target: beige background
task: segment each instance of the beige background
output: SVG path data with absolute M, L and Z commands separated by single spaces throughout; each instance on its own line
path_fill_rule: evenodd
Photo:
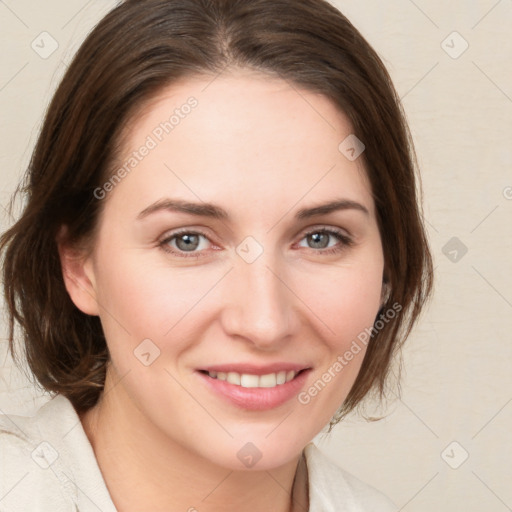
M 423 175 L 426 218 L 436 266 L 436 295 L 404 350 L 405 369 L 402 398 L 389 400 L 387 419 L 370 424 L 354 415 L 328 437 L 320 436 L 316 440 L 324 452 L 341 466 L 387 493 L 403 511 L 512 511 L 512 370 L 512 35 L 512 0 L 451 1 L 395 0 L 391 2 L 338 0 L 334 2 L 365 35 L 387 64 L 405 106 L 416 142 Z M 1 204 L 5 205 L 27 162 L 48 100 L 82 38 L 115 2 L 76 0 L 6 0 L 0 2 L 1 65 L 0 70 L 0 154 Z M 29 414 L 46 398 L 37 397 L 24 377 L 10 363 L 3 340 L 0 344 L 0 408 L 3 412 Z M 44 60 L 30 45 L 44 39 L 47 52 L 52 46 L 47 31 L 58 43 L 57 51 Z M 2 207 L 2 229 L 11 222 Z

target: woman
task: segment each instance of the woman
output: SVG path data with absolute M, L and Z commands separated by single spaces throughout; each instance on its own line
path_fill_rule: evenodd
M 51 103 L 27 174 L 27 203 L 21 219 L 2 237 L 4 284 L 14 350 L 14 324 L 20 325 L 29 366 L 42 387 L 55 395 L 33 418 L 2 417 L 2 463 L 8 472 L 0 485 L 1 506 L 10 510 L 147 510 L 356 511 L 395 510 L 389 498 L 329 462 L 310 441 L 328 423 L 331 428 L 373 391 L 381 395 L 393 356 L 408 334 L 432 288 L 432 265 L 417 203 L 412 146 L 395 91 L 381 60 L 344 16 L 324 0 L 135 0 L 123 2 L 100 22 L 78 51 Z

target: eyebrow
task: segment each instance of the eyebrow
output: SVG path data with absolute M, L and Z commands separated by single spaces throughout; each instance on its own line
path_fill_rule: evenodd
M 154 203 L 139 213 L 137 218 L 142 219 L 154 213 L 162 211 L 168 211 L 179 212 L 201 217 L 205 217 L 223 220 L 229 220 L 229 213 L 221 207 L 210 203 L 196 203 L 175 199 L 163 199 Z M 312 207 L 299 209 L 294 217 L 298 220 L 302 220 L 317 216 L 328 214 L 335 211 L 346 210 L 355 210 L 363 212 L 365 215 L 369 215 L 368 209 L 364 206 L 356 201 L 345 199 L 339 199 Z

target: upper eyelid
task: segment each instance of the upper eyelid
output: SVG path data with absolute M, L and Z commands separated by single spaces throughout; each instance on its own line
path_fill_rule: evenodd
M 319 226 L 314 226 L 310 228 L 305 228 L 302 232 L 303 236 L 309 234 L 307 233 L 326 231 L 336 233 L 340 232 L 351 239 L 353 236 L 351 232 L 345 228 L 329 226 L 330 225 L 317 225 Z
M 299 241 L 310 234 L 323 231 L 333 235 L 340 235 L 344 236 L 352 241 L 353 240 L 353 236 L 347 229 L 339 227 L 334 227 L 327 225 L 317 225 L 302 229 L 300 233 L 301 237 Z M 208 234 L 197 228 L 185 228 L 179 229 L 173 232 L 169 232 L 160 239 L 160 243 L 165 243 L 170 241 L 182 234 L 195 234 L 203 237 L 207 239 L 213 244 L 215 243 Z

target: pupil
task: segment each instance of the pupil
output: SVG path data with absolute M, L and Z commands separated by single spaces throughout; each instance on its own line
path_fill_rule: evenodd
M 181 235 L 177 240 L 177 245 L 180 250 L 192 250 L 196 248 L 197 248 L 198 242 L 198 236 L 196 235 L 192 235 L 184 234 L 186 235 Z M 181 246 L 179 245 L 184 244 Z
M 327 240 L 327 234 L 323 233 L 315 233 L 311 235 L 310 236 L 314 245 L 318 248 L 326 248 L 326 243 L 322 244 L 321 241 L 321 237 L 323 237 Z

